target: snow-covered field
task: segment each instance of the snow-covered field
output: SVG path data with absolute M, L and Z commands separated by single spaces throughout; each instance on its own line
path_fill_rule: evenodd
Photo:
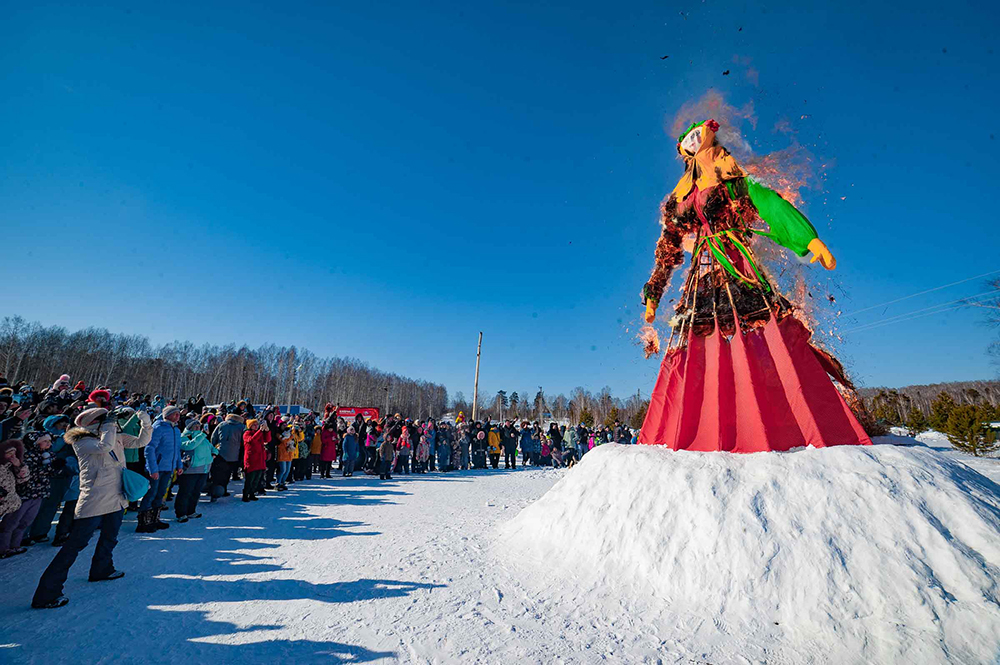
M 711 663 L 996 663 L 1000 649 L 1000 486 L 954 457 L 920 446 L 874 445 L 741 455 L 688 452 L 648 446 L 601 446 L 539 500 L 502 528 L 501 542 L 524 552 L 529 561 L 574 559 L 577 566 L 571 581 L 547 583 L 562 599 L 572 595 L 593 608 L 602 603 L 611 614 L 619 599 L 629 599 L 629 614 L 643 617 L 637 628 L 652 628 L 668 638 L 661 651 Z M 645 658 L 647 642 L 630 645 Z
M 71 572 L 66 589 L 70 605 L 50 612 L 27 609 L 36 580 L 55 550 L 46 544 L 0 564 L 0 663 L 217 663 L 412 662 L 553 663 L 564 662 L 761 663 L 996 662 L 1000 625 L 996 569 L 1000 540 L 976 542 L 1000 517 L 998 460 L 974 460 L 951 450 L 944 438 L 930 433 L 914 448 L 876 446 L 876 455 L 896 470 L 883 477 L 852 477 L 849 486 L 863 493 L 827 504 L 836 476 L 808 465 L 811 476 L 788 486 L 781 475 L 769 483 L 760 470 L 730 477 L 713 466 L 728 456 L 744 466 L 756 456 L 711 455 L 698 476 L 698 454 L 613 446 L 598 450 L 574 470 L 525 470 L 400 477 L 385 483 L 366 476 L 300 483 L 248 505 L 233 501 L 202 507 L 206 517 L 150 536 L 133 534 L 134 522 L 125 521 L 115 564 L 128 573 L 121 582 L 87 584 L 88 549 Z M 856 536 L 875 542 L 835 542 L 846 562 L 824 581 L 803 555 L 847 522 L 835 513 L 865 500 L 888 476 L 913 514 L 894 513 L 898 506 L 869 506 L 872 515 L 910 519 L 912 528 L 889 522 L 857 526 Z M 766 490 L 776 485 L 806 496 L 784 495 L 786 506 L 814 506 L 799 539 L 783 531 L 795 519 Z M 768 531 L 785 539 L 765 575 L 753 566 L 768 544 Z M 647 456 L 670 455 L 685 468 L 668 473 L 635 464 Z M 706 561 L 693 565 L 682 543 L 700 539 Z M 940 529 L 924 533 L 931 516 L 951 520 L 951 543 Z M 741 528 L 745 539 L 705 543 L 705 534 L 737 534 Z M 829 467 L 842 474 L 859 472 L 841 459 Z M 837 632 L 814 625 L 826 611 Z M 686 477 L 691 486 L 664 490 L 667 482 Z M 656 507 L 656 497 L 673 495 L 678 505 Z M 771 520 L 770 527 L 742 519 L 755 513 Z M 886 625 L 887 615 L 912 620 L 913 625 Z M 827 452 L 811 450 L 779 455 L 784 459 Z M 935 575 L 939 586 L 906 589 L 929 579 Z M 885 599 L 873 614 L 863 612 L 881 594 Z M 924 553 L 906 547 L 919 540 L 930 546 Z M 734 561 L 749 573 L 745 580 L 733 574 Z M 645 554 L 628 559 L 636 544 L 645 545 Z M 795 472 L 794 461 L 769 466 Z M 922 607 L 898 606 L 919 596 Z M 670 515 L 699 515 L 700 522 Z

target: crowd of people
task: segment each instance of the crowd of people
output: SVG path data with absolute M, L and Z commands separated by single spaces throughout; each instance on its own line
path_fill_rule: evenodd
M 209 406 L 202 395 L 184 401 L 131 391 L 125 383 L 116 391 L 104 386 L 90 391 L 82 381 L 74 383 L 64 374 L 42 393 L 21 382 L 10 385 L 0 376 L 0 560 L 20 555 L 45 541 L 61 548 L 43 573 L 31 603 L 34 608 L 58 608 L 69 602 L 62 592 L 71 566 L 97 530 L 99 538 L 90 567 L 90 582 L 118 580 L 125 574 L 114 567 L 112 555 L 126 511 L 136 513 L 138 533 L 151 533 L 171 527 L 160 515 L 171 500 L 176 524 L 203 517 L 198 508 L 203 496 L 211 503 L 230 497 L 229 484 L 242 479 L 241 500 L 247 504 L 270 492 L 284 492 L 292 483 L 331 478 L 334 468 L 345 478 L 361 472 L 389 480 L 393 474 L 445 473 L 479 468 L 516 469 L 519 456 L 522 466 L 572 466 L 595 446 L 608 442 L 635 443 L 635 432 L 618 422 L 609 427 L 542 425 L 525 421 L 468 421 L 461 411 L 453 422 L 404 418 L 399 414 L 369 420 L 360 415 L 349 421 L 338 416 L 338 408 L 327 403 L 321 413 L 282 414 L 276 406 L 256 407 L 245 399 Z

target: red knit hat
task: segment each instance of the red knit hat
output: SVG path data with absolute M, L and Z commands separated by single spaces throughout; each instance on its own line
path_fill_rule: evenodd
M 78 391 L 84 392 L 86 389 L 85 383 L 82 381 L 80 381 L 75 385 L 74 390 L 80 390 Z
M 91 392 L 88 398 L 89 402 L 98 403 L 98 400 L 102 400 L 107 403 L 110 402 L 111 398 L 110 392 L 107 390 L 96 390 Z

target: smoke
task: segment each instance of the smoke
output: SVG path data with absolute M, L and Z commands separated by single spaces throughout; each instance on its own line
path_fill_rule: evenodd
M 673 140 L 693 122 L 715 119 L 721 126 L 717 134 L 718 141 L 731 152 L 744 171 L 763 184 L 773 189 L 804 212 L 808 211 L 810 198 L 818 198 L 823 190 L 826 171 L 832 164 L 831 159 L 821 163 L 810 149 L 800 141 L 795 121 L 784 117 L 763 126 L 771 126 L 767 141 L 785 136 L 786 146 L 763 154 L 756 154 L 749 138 L 756 134 L 759 119 L 752 99 L 742 106 L 731 105 L 719 91 L 711 88 L 699 98 L 684 103 L 676 113 L 665 120 L 665 128 Z M 824 270 L 798 257 L 767 239 L 755 236 L 751 243 L 755 253 L 775 285 L 798 309 L 798 313 L 814 332 L 816 342 L 833 345 L 837 339 L 833 292 L 837 280 Z M 749 59 L 734 58 L 734 62 L 748 68 L 747 76 L 755 83 L 758 73 L 750 67 Z M 756 223 L 754 227 L 765 228 L 764 223 Z
M 821 190 L 821 184 L 816 175 L 815 158 L 811 151 L 794 140 L 789 147 L 758 156 L 750 156 L 741 165 L 747 173 L 756 180 L 780 193 L 783 197 L 797 207 L 804 205 L 804 200 L 800 193 L 802 189 L 813 190 Z
M 748 125 L 755 131 L 757 124 L 757 117 L 754 111 L 754 104 L 752 100 L 740 108 L 728 104 L 721 93 L 710 88 L 700 99 L 684 103 L 674 116 L 669 125 L 665 128 L 670 136 L 675 138 L 692 123 L 710 119 L 714 119 L 721 125 L 717 135 L 719 142 L 728 148 L 738 159 L 749 156 L 753 152 L 750 144 L 744 137 L 744 126 Z

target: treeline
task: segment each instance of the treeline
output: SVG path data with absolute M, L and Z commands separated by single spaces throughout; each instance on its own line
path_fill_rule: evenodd
M 912 408 L 920 409 L 925 415 L 930 416 L 933 402 L 943 393 L 949 395 L 956 404 L 976 404 L 983 403 L 993 407 L 1000 406 L 1000 381 L 986 380 L 954 382 L 921 385 L 913 385 L 900 388 L 861 388 L 858 392 L 870 412 L 877 418 L 893 424 L 903 424 Z
M 930 428 L 945 434 L 956 448 L 977 456 L 991 454 L 1000 450 L 1000 436 L 991 424 L 1000 420 L 1000 381 L 969 381 L 906 387 L 898 389 L 877 388 L 861 390 L 869 411 L 879 421 L 887 425 L 904 426 L 913 437 Z
M 532 398 L 529 391 L 507 393 L 504 389 L 490 395 L 480 395 L 477 413 L 479 420 L 488 417 L 494 420 L 508 419 L 538 421 L 545 425 L 550 421 L 567 419 L 573 423 L 583 422 L 586 426 L 603 425 L 610 426 L 617 420 L 637 429 L 641 427 L 648 407 L 648 401 L 635 394 L 624 400 L 612 395 L 610 387 L 606 387 L 595 394 L 582 387 L 575 388 L 568 397 L 561 393 L 555 396 L 547 395 L 540 386 Z M 471 405 L 462 392 L 457 392 L 453 404 L 453 410 L 471 414 Z
M 45 327 L 16 316 L 4 318 L 0 326 L 0 370 L 9 382 L 24 381 L 41 390 L 65 372 L 75 382 L 82 380 L 90 387 L 106 385 L 117 389 L 126 380 L 130 391 L 162 395 L 168 399 L 203 395 L 208 403 L 245 399 L 254 403 L 301 404 L 320 410 L 326 402 L 348 406 L 373 406 L 417 417 L 436 417 L 445 412 L 449 396 L 444 386 L 384 372 L 353 358 L 321 358 L 305 349 L 267 345 L 257 348 L 206 345 L 198 347 L 187 341 L 153 347 L 145 336 L 115 333 L 94 327 L 72 333 L 59 326 Z

